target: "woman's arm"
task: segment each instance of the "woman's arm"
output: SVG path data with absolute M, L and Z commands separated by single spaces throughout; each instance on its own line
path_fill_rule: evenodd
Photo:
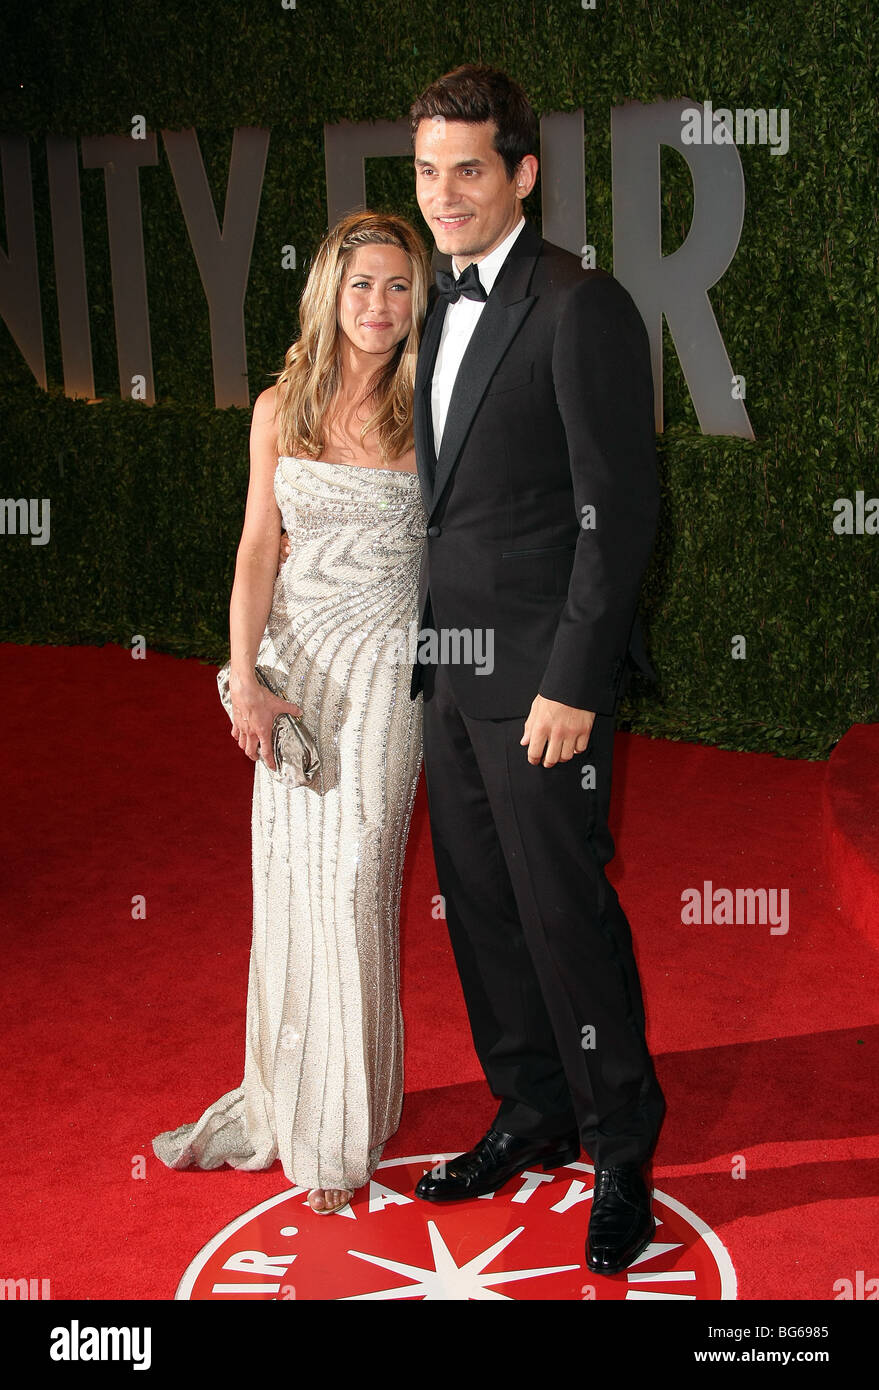
M 250 435 L 250 476 L 242 534 L 237 553 L 235 574 L 230 603 L 230 689 L 233 711 L 232 735 L 253 761 L 258 757 L 261 743 L 266 764 L 274 771 L 271 749 L 271 725 L 278 711 L 301 713 L 299 707 L 269 694 L 255 678 L 254 667 L 270 610 L 277 566 L 282 519 L 272 490 L 277 462 L 277 422 L 274 415 L 276 388 L 272 386 L 259 395 L 254 404 Z

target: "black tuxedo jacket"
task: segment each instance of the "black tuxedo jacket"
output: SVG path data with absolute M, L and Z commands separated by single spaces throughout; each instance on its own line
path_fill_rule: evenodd
M 615 714 L 627 672 L 634 664 L 652 676 L 636 617 L 638 594 L 654 541 L 659 506 L 652 378 L 647 331 L 630 294 L 606 271 L 583 271 L 578 257 L 542 239 L 527 219 L 496 279 L 460 364 L 437 458 L 432 437 L 431 382 L 447 301 L 433 295 L 422 335 L 415 386 L 414 421 L 417 469 L 429 526 L 418 585 L 421 629 L 493 631 L 493 670 L 451 661 L 447 672 L 462 712 L 476 718 L 526 717 L 536 694 L 596 713 Z M 412 671 L 411 698 L 422 687 L 424 666 L 416 660 Z

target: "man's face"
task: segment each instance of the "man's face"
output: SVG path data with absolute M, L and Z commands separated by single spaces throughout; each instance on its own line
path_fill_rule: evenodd
M 415 139 L 415 164 L 416 192 L 419 206 L 441 252 L 452 255 L 459 271 L 472 261 L 478 261 L 502 242 L 521 217 L 521 202 L 534 185 L 538 163 L 534 156 L 525 156 L 512 180 L 508 181 L 504 161 L 492 145 L 496 128 L 493 121 L 477 124 L 438 118 L 420 121 Z

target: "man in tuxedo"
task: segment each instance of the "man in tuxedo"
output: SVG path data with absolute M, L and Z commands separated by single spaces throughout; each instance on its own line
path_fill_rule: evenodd
M 604 870 L 615 849 L 608 828 L 614 717 L 630 668 L 649 670 L 635 614 L 639 591 L 653 545 L 658 509 L 652 379 L 646 330 L 631 297 L 609 273 L 583 270 L 577 257 L 543 240 L 520 210 L 537 177 L 537 119 L 520 87 L 500 72 L 467 64 L 434 82 L 410 110 L 418 203 L 439 250 L 452 256 L 452 274 L 440 273 L 420 346 L 414 401 L 417 467 L 429 524 L 420 584 L 421 645 L 410 692 L 423 691 L 425 774 L 438 879 L 477 1053 L 499 1107 L 492 1126 L 473 1149 L 422 1176 L 415 1195 L 432 1203 L 465 1200 L 493 1191 L 527 1166 L 559 1167 L 586 1150 L 597 1172 L 585 1250 L 589 1269 L 611 1275 L 632 1263 L 654 1237 L 649 1164 L 666 1105 L 645 1040 L 644 1007 L 628 922 Z M 468 660 L 461 633 L 473 635 L 472 652 L 491 650 L 491 661 Z

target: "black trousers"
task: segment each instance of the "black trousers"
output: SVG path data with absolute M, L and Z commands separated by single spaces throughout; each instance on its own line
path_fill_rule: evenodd
M 598 714 L 587 751 L 551 768 L 530 764 L 520 740 L 525 719 L 469 719 L 457 706 L 444 664 L 424 668 L 424 766 L 437 875 L 476 1050 L 491 1090 L 501 1100 L 494 1126 L 521 1137 L 554 1137 L 578 1129 L 583 1147 L 596 1167 L 645 1161 L 653 1151 L 666 1105 L 646 1043 L 643 1000 L 628 921 L 604 870 L 615 850 L 607 822 L 611 783 L 614 719 Z M 594 790 L 585 786 L 588 765 L 594 768 Z

